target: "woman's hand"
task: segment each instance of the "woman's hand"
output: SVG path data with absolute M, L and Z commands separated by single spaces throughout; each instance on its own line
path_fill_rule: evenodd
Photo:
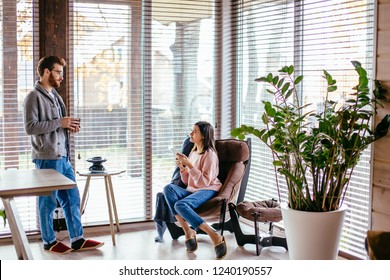
M 180 153 L 177 153 L 176 156 L 176 163 L 179 167 L 182 172 L 184 171 L 186 167 L 190 168 L 190 169 L 192 168 L 192 164 L 191 163 L 185 155 Z
M 175 161 L 177 166 L 179 167 L 180 171 L 180 172 L 184 172 L 185 170 L 185 166 L 182 165 L 180 161 L 176 158 Z

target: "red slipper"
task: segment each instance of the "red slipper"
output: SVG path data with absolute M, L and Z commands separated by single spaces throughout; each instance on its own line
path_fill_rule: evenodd
M 73 249 L 64 244 L 65 243 L 59 242 L 57 241 L 56 243 L 49 248 L 45 248 L 46 251 L 59 254 L 65 254 L 71 252 Z
M 93 250 L 102 247 L 104 244 L 104 242 L 99 242 L 94 240 L 88 239 L 86 240 L 85 240 L 79 248 L 76 248 L 72 246 L 74 251 L 80 251 Z

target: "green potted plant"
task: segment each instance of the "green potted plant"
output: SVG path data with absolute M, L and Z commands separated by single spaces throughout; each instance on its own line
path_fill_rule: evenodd
M 2 217 L 4 221 L 4 227 L 6 224 L 6 216 L 5 209 L 1 208 L 3 209 L 0 209 L 0 217 Z
M 244 139 L 246 135 L 251 134 L 259 138 L 272 151 L 273 163 L 277 175 L 283 175 L 287 188 L 287 205 L 289 209 L 301 211 L 306 213 L 313 212 L 333 212 L 339 210 L 343 203 L 351 177 L 363 151 L 373 142 L 386 135 L 390 124 L 390 116 L 386 115 L 373 131 L 370 124 L 378 105 L 379 107 L 386 91 L 379 81 L 375 81 L 372 97 L 366 71 L 358 61 L 351 61 L 359 77 L 358 82 L 349 98 L 341 105 L 331 99 L 331 93 L 337 90 L 336 82 L 327 71 L 323 71 L 327 86 L 326 95 L 323 102 L 323 110 L 319 112 L 307 110 L 311 104 L 302 104 L 297 89 L 304 76 L 294 76 L 294 66 L 283 67 L 276 76 L 271 73 L 266 76 L 256 79 L 257 82 L 263 82 L 268 85 L 267 92 L 274 96 L 274 102 L 263 101 L 265 111 L 262 117 L 263 125 L 259 128 L 243 125 L 232 130 L 231 135 L 240 139 Z M 289 241 L 288 231 L 286 227 L 286 236 L 290 252 L 292 244 L 296 241 Z M 279 195 L 280 193 L 278 180 L 276 180 Z M 283 220 L 286 226 L 285 214 Z

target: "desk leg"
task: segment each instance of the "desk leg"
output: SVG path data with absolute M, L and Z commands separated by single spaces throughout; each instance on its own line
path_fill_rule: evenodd
M 16 204 L 13 198 L 3 198 L 2 200 L 7 217 L 13 241 L 17 255 L 18 259 L 20 260 L 24 259 L 25 260 L 33 259 L 32 253 L 24 230 L 18 213 L 16 208 Z
M 84 213 L 84 209 L 85 211 L 84 206 L 85 208 L 86 199 L 89 189 L 90 182 L 91 176 L 87 176 L 87 178 L 83 194 L 80 208 L 81 214 L 82 216 Z
M 109 185 L 109 177 L 111 176 L 107 175 L 109 176 L 104 176 L 106 192 L 108 209 L 109 214 L 110 226 L 111 233 L 113 245 L 115 245 L 115 234 L 114 230 L 112 213 L 111 198 L 110 190 Z
M 116 224 L 117 229 L 118 233 L 120 231 L 120 227 L 119 222 L 117 210 L 115 199 L 113 188 L 111 176 L 108 176 L 108 179 L 110 191 L 111 197 L 113 208 Z

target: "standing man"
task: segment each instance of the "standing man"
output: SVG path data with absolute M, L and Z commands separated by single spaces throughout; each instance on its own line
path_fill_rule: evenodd
M 69 133 L 76 133 L 80 131 L 80 123 L 79 119 L 72 118 L 67 116 L 66 107 L 61 97 L 54 88 L 59 88 L 63 78 L 63 73 L 66 63 L 64 59 L 56 56 L 46 56 L 39 61 L 37 68 L 37 72 L 40 78 L 35 84 L 34 88 L 26 97 L 24 101 L 24 124 L 26 133 L 31 136 L 32 152 L 32 159 L 35 164 L 37 169 L 54 169 L 75 182 L 75 174 L 69 159 Z M 40 227 L 44 246 L 44 249 L 50 252 L 62 254 L 67 253 L 73 250 L 78 251 L 95 249 L 104 245 L 104 243 L 88 239 L 84 239 L 80 210 L 80 194 L 77 186 L 68 190 L 54 190 L 50 196 L 40 196 L 38 199 Z M 57 205 L 57 199 L 63 209 L 70 239 L 71 247 L 61 242 L 57 241 L 53 227 L 53 213 Z

